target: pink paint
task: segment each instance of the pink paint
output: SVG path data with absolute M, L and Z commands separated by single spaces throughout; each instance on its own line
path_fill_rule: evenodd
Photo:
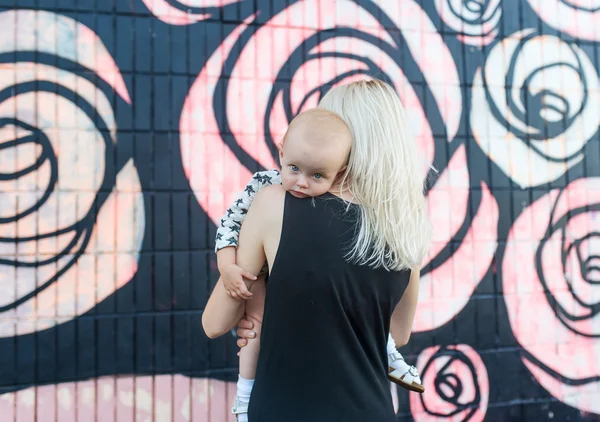
M 37 398 L 38 393 L 35 387 L 25 390 L 18 391 L 15 393 L 13 393 L 16 410 L 15 414 L 16 416 L 15 422 L 35 422 L 35 405 Z
M 248 21 L 239 26 L 224 40 L 217 52 L 211 56 L 198 77 L 191 87 L 183 107 L 180 121 L 182 161 L 185 173 L 197 200 L 213 222 L 218 221 L 226 208 L 226 201 L 223 195 L 232 200 L 235 194 L 243 187 L 245 182 L 230 179 L 227 174 L 240 174 L 246 181 L 250 179 L 251 173 L 241 165 L 231 150 L 224 145 L 214 114 L 207 110 L 212 110 L 212 100 L 217 81 L 210 74 L 219 74 L 225 58 L 228 54 L 237 38 L 247 26 Z M 215 191 L 224 193 L 219 197 L 215 198 L 208 194 Z M 199 109 L 198 105 L 204 106 Z
M 581 410 L 582 414 L 588 413 L 598 414 L 598 383 L 591 383 L 580 386 L 571 386 L 560 381 L 554 378 L 546 372 L 528 360 L 524 359 L 523 361 L 525 365 L 533 375 L 540 385 L 550 392 L 554 397 L 568 405 Z
M 478 47 L 483 47 L 489 44 L 496 39 L 498 35 L 498 31 L 494 29 L 494 31 L 486 35 L 482 36 L 473 36 L 465 35 L 461 34 L 456 36 L 458 40 L 465 44 L 472 45 Z
M 430 347 L 420 353 L 416 366 L 421 369 L 421 376 L 425 391 L 424 395 L 409 393 L 410 408 L 413 418 L 417 421 L 431 422 L 441 420 L 453 422 L 460 422 L 468 420 L 470 422 L 482 422 L 485 418 L 488 406 L 490 386 L 486 367 L 478 353 L 468 345 L 460 344 L 446 347 L 451 355 L 435 354 L 442 348 L 438 346 Z M 469 408 L 459 411 L 455 403 L 446 400 L 444 396 L 437 393 L 436 384 L 445 394 L 463 405 L 472 404 L 474 408 Z M 454 381 L 451 377 L 445 378 L 451 374 L 460 381 L 462 390 L 452 388 Z M 458 355 L 467 361 L 466 362 L 455 357 Z M 467 362 L 473 366 L 473 370 L 468 366 Z
M 584 398 L 592 391 L 598 391 L 600 381 L 570 386 L 551 378 L 544 368 L 548 368 L 569 379 L 577 380 L 600 375 L 600 339 L 589 335 L 598 335 L 599 315 L 591 316 L 589 308 L 578 303 L 569 288 L 587 304 L 597 303 L 600 299 L 600 287 L 587 282 L 579 271 L 579 263 L 573 254 L 567 255 L 567 265 L 563 268 L 561 254 L 566 246 L 590 232 L 595 226 L 591 213 L 587 212 L 573 218 L 566 225 L 567 241 L 564 245 L 560 228 L 545 242 L 541 243 L 549 228 L 569 212 L 582 207 L 600 203 L 600 179 L 588 178 L 578 180 L 570 184 L 561 192 L 554 190 L 530 205 L 515 222 L 508 238 L 503 266 L 503 280 L 504 296 L 513 333 L 521 345 L 539 364 L 532 361 L 528 368 L 538 368 L 532 372 L 539 383 L 554 396 L 565 401 L 570 393 L 569 405 L 587 411 L 600 414 L 600 402 L 575 399 L 580 393 Z M 580 317 L 580 320 L 559 319 L 548 300 L 548 294 L 570 315 Z M 540 273 L 536 268 L 536 256 L 539 251 L 541 259 Z M 520 234 L 524 230 L 531 236 L 524 239 Z M 553 204 L 557 206 L 552 215 L 551 211 Z
M 489 269 L 496 249 L 499 212 L 497 203 L 485 183 L 481 182 L 482 199 L 479 208 L 472 220 L 471 226 L 456 251 L 444 262 L 432 271 L 421 276 L 419 299 L 413 327 L 415 332 L 432 330 L 448 322 L 458 314 L 466 304 L 477 286 Z M 455 153 L 448 165 L 427 197 L 427 203 L 432 222 L 435 229 L 434 239 L 424 265 L 430 262 L 454 237 L 467 216 L 469 192 L 465 147 L 461 146 Z M 451 183 L 450 174 L 454 179 Z
M 18 306 L 10 315 L 16 314 L 24 318 L 44 317 L 34 325 L 20 325 L 19 334 L 23 334 L 52 327 L 59 321 L 65 321 L 87 311 L 130 281 L 137 270 L 137 252 L 140 247 L 145 223 L 143 213 L 143 199 L 140 193 L 128 193 L 118 194 L 114 191 L 101 208 L 94 226 L 86 255 L 80 258 L 81 262 L 73 265 L 57 280 L 34 298 Z M 46 281 L 62 268 L 72 262 L 73 256 L 68 255 L 54 264 L 49 264 L 36 269 L 20 267 L 17 273 L 18 286 L 15 297 L 21 297 Z M 139 184 L 133 163 L 129 162 L 117 176 Z M 15 286 L 15 280 L 2 278 L 0 282 L 5 284 L 4 289 L 9 290 Z M 10 336 L 14 334 L 10 326 L 6 326 L 4 331 L 0 329 L 0 336 Z M 61 250 L 48 244 L 49 258 Z M 47 225 L 44 230 L 55 230 L 59 227 Z M 50 213 L 56 215 L 57 207 Z M 33 230 L 42 230 L 34 225 Z
M 81 63 L 88 67 L 93 71 L 110 86 L 114 89 L 117 94 L 124 99 L 127 103 L 131 104 L 131 99 L 129 95 L 127 87 L 121 75 L 120 70 L 111 55 L 95 32 L 82 24 L 77 23 L 78 37 L 78 46 L 79 58 L 83 55 L 83 51 L 86 51 L 85 56 L 89 56 L 90 49 L 94 57 L 89 59 L 89 62 Z
M 397 46 L 402 49 L 408 47 L 412 56 L 423 73 L 423 77 L 431 90 L 445 122 L 449 141 L 455 137 L 459 126 L 462 107 L 462 96 L 460 90 L 460 84 L 457 69 L 451 54 L 443 39 L 427 15 L 415 0 L 406 0 L 402 2 L 400 13 L 392 1 L 379 0 L 377 5 L 395 22 L 397 27 L 402 29 L 402 34 L 406 42 L 406 46 Z M 405 30 L 409 28 L 402 22 L 410 22 L 410 25 L 419 25 L 413 30 Z
M 56 386 L 56 396 L 57 420 L 63 422 L 76 422 L 76 387 L 74 383 L 67 383 Z M 38 416 L 46 411 L 45 407 L 39 406 L 37 414 Z M 50 400 L 53 397 L 49 397 Z
M 577 7 L 589 7 L 590 2 L 585 0 L 568 0 L 570 1 L 559 0 L 528 0 L 529 4 L 544 22 L 558 30 L 565 32 L 574 37 L 594 41 L 600 41 L 600 12 L 596 11 L 579 10 Z
M 104 377 L 71 383 L 33 387 L 15 392 L 0 395 L 0 410 L 3 420 L 21 422 L 57 422 L 85 421 L 118 422 L 166 421 L 179 422 L 234 422 L 230 411 L 236 384 L 206 379 L 192 379 L 181 375 L 139 376 Z
M 207 13 L 203 14 L 198 14 L 188 13 L 172 6 L 166 0 L 141 0 L 152 14 L 165 23 L 173 25 L 189 25 L 209 18 L 211 15 Z M 187 3 L 197 3 L 186 1 L 179 1 L 179 3 L 184 6 L 195 7 L 219 7 L 229 2 L 222 1 L 204 2 L 203 6 L 193 6 Z
M 158 377 L 146 376 L 141 376 L 139 377 L 134 377 L 134 389 L 129 390 L 125 390 L 120 394 L 130 394 L 133 400 L 133 405 L 130 399 L 126 402 L 127 406 L 131 406 L 133 408 L 136 422 L 139 421 L 152 420 L 152 416 L 155 408 L 155 396 L 154 385 L 155 381 L 158 381 Z M 168 374 L 160 377 L 163 378 L 169 378 Z
M 0 278 L 1 290 L 12 293 L 2 297 L 13 302 L 46 283 L 69 265 L 69 270 L 38 295 L 1 316 L 37 321 L 33 324 L 17 324 L 17 335 L 50 328 L 85 312 L 129 281 L 137 269 L 137 256 L 145 223 L 140 182 L 131 160 L 117 176 L 117 185 L 130 192 L 112 193 L 99 214 L 83 259 L 84 266 L 73 262 L 76 253 L 81 251 L 87 230 L 69 254 L 53 262 L 37 267 L 18 267 L 12 279 Z M 50 260 L 64 251 L 75 237 L 75 231 L 71 230 L 59 235 L 55 233 L 82 220 L 91 208 L 104 175 L 103 153 L 106 146 L 92 120 L 74 103 L 62 96 L 47 92 L 29 92 L 8 99 L 0 104 L 0 113 L 5 117 L 14 117 L 42 130 L 48 138 L 58 161 L 58 182 L 45 203 L 34 212 L 16 222 L 0 225 L 0 236 L 14 239 L 12 259 L 16 256 L 19 261 L 36 262 Z M 0 52 L 19 51 L 36 51 L 53 55 L 81 64 L 106 82 L 126 101 L 130 101 L 122 76 L 114 61 L 96 34 L 87 27 L 70 18 L 45 11 L 18 10 L 0 13 L 0 26 L 6 32 L 18 34 L 18 44 L 0 43 Z M 3 66 L 5 76 L 0 85 L 22 82 L 48 81 L 78 93 L 92 104 L 113 134 L 116 129 L 114 111 L 108 98 L 90 81 L 49 65 L 17 62 Z M 18 195 L 11 215 L 34 206 L 48 185 L 51 165 L 47 162 L 34 172 L 17 179 L 15 184 Z M 19 165 L 35 160 L 39 153 L 39 148 L 19 148 Z M 0 327 L 0 336 L 11 336 L 16 333 L 9 323 Z M 16 240 L 40 234 L 50 235 L 37 241 Z M 19 134 L 13 129 L 14 138 Z M 2 172 L 6 172 L 3 161 Z
M 209 13 L 193 13 L 191 9 L 184 11 L 173 6 L 164 0 L 141 0 L 152 14 L 165 23 L 173 25 L 188 25 L 205 20 L 213 16 Z M 191 8 L 219 8 L 236 3 L 240 0 L 178 0 L 180 6 Z
M 131 377 L 117 377 L 115 380 L 116 387 L 115 388 L 116 394 L 118 398 L 116 405 L 116 420 L 119 422 L 134 422 L 135 420 L 134 406 L 135 402 L 135 379 Z
M 427 262 L 437 255 L 456 234 L 467 216 L 469 192 L 469 178 L 465 146 L 461 145 L 449 162 L 447 167 L 440 175 L 432 189 L 428 192 L 427 199 L 428 212 L 434 231 L 433 243 L 429 251 L 430 258 Z
M 210 380 L 209 384 L 210 388 L 211 398 L 209 404 L 209 420 L 220 421 L 224 421 L 230 419 L 232 419 L 230 414 L 229 407 L 233 402 L 229 399 L 228 388 L 227 384 Z
M 65 393 L 59 393 L 58 391 L 62 386 L 62 391 L 68 390 L 68 384 L 64 384 L 62 385 L 50 385 L 47 389 L 48 391 L 44 393 L 40 392 L 35 395 L 35 410 L 37 422 L 55 422 L 57 419 L 62 421 L 62 419 L 58 419 L 58 414 L 64 417 L 69 409 L 65 409 L 67 403 L 66 403 Z M 72 421 L 73 417 L 68 419 Z
M 98 422 L 117 422 L 116 417 L 116 410 L 118 406 L 119 398 L 119 394 L 116 388 L 116 377 L 103 377 L 97 379 L 96 384 L 97 391 L 95 397 L 97 412 L 97 418 Z
M 265 140 L 268 135 L 276 145 L 280 141 L 290 120 L 285 114 L 282 94 L 278 94 L 272 107 L 267 110 L 274 79 L 294 51 L 309 37 L 315 33 L 316 28 L 285 28 L 291 18 L 304 8 L 316 8 L 321 16 L 324 2 L 296 3 L 273 17 L 267 25 L 259 27 L 243 48 L 228 81 L 226 97 L 235 98 L 226 109 L 227 122 L 234 140 L 244 151 L 265 168 L 278 168 L 278 163 L 274 159 Z M 252 176 L 240 163 L 222 138 L 212 107 L 217 79 L 213 77 L 221 74 L 224 61 L 228 56 L 241 33 L 253 18 L 249 18 L 229 35 L 209 60 L 194 83 L 185 102 L 180 123 L 181 147 L 184 169 L 198 201 L 213 222 L 218 222 L 224 210 Z M 433 137 L 423 109 L 414 91 L 393 57 L 386 56 L 378 46 L 358 39 L 343 37 L 334 37 L 318 44 L 308 53 L 353 53 L 357 51 L 381 65 L 392 79 L 406 106 L 408 116 L 429 165 L 433 161 L 434 151 Z M 344 72 L 361 69 L 367 70 L 364 63 L 344 58 L 323 58 L 306 61 L 292 76 L 290 87 L 290 108 L 297 115 L 304 100 L 303 108 L 316 107 L 318 99 L 315 94 L 306 98 L 310 92 Z M 423 68 L 423 72 L 430 76 L 431 81 L 438 83 L 453 83 L 452 87 L 436 85 L 431 87 L 450 132 L 449 136 L 454 137 L 460 116 L 461 100 L 456 70 L 441 37 L 433 37 L 428 43 L 432 52 L 441 59 Z M 338 7 L 335 18 L 325 23 L 351 26 L 358 15 Z M 394 42 L 388 33 L 378 25 L 372 25 L 363 29 L 377 36 L 385 42 Z M 258 62 L 259 49 L 274 45 L 275 53 L 263 56 Z M 264 75 L 266 79 L 247 79 L 254 74 Z M 426 19 L 423 11 L 412 8 L 413 12 Z M 369 15 L 364 9 L 357 8 L 359 16 Z M 263 124 L 265 118 L 269 121 L 268 134 Z M 443 79 L 439 70 L 440 65 L 445 67 Z M 339 83 L 347 83 L 359 77 L 345 79 Z M 425 60 L 420 51 L 413 53 Z M 414 41 L 412 47 L 422 49 Z
M 131 102 L 126 85 L 116 64 L 101 40 L 91 29 L 69 17 L 42 10 L 11 10 L 0 13 L 0 26 L 3 35 L 10 36 L 17 34 L 18 42 L 0 43 L 0 53 L 15 51 L 36 51 L 40 53 L 46 53 L 67 59 L 84 66 L 94 72 L 114 89 L 116 93 L 129 103 Z
M 172 380 L 172 394 L 173 418 L 173 422 L 188 422 L 191 418 L 191 409 L 192 405 L 191 392 L 191 379 L 183 376 L 174 376 Z

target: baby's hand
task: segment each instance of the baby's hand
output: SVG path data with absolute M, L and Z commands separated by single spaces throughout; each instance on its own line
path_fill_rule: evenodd
M 252 298 L 252 294 L 248 289 L 244 280 L 244 278 L 255 281 L 257 277 L 234 264 L 229 264 L 221 271 L 221 275 L 226 292 L 231 297 L 235 299 L 240 299 L 244 300 Z

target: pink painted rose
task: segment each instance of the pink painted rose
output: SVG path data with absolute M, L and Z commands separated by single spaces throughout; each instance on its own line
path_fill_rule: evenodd
M 509 234 L 502 267 L 504 296 L 513 333 L 524 350 L 522 360 L 540 384 L 559 400 L 583 411 L 600 414 L 600 402 L 597 397 L 600 386 L 600 276 L 600 220 L 597 215 L 600 208 L 600 178 L 587 178 L 574 181 L 562 190 L 554 190 L 535 201 L 517 218 Z
M 119 170 L 115 170 L 113 160 L 116 144 L 116 123 L 110 97 L 82 72 L 56 68 L 48 64 L 25 61 L 2 63 L 0 110 L 0 316 L 0 337 L 9 337 L 47 328 L 86 312 L 131 279 L 137 268 L 137 258 L 144 227 L 144 210 L 139 179 L 131 159 Z M 87 27 L 67 17 L 44 11 L 19 10 L 0 12 L 0 53 L 28 52 L 54 56 L 63 61 L 73 63 L 68 69 L 82 66 L 124 101 L 129 102 L 129 96 L 121 75 L 112 58 L 96 34 Z
M 457 133 L 462 105 L 458 74 L 450 52 L 428 16 L 415 1 L 391 2 L 381 0 L 367 10 L 351 1 L 325 2 L 315 0 L 294 3 L 260 26 L 251 25 L 252 17 L 234 30 L 209 59 L 194 83 L 185 102 L 180 123 L 182 160 L 185 171 L 198 201 L 213 222 L 218 222 L 222 214 L 257 169 L 278 167 L 276 146 L 292 118 L 303 109 L 314 107 L 329 87 L 374 75 L 391 83 L 397 90 L 405 106 L 413 132 L 429 165 L 434 161 L 435 145 L 430 120 L 445 130 L 446 140 L 451 141 Z M 489 267 L 496 246 L 497 206 L 486 185 L 482 183 L 481 200 L 474 218 L 466 223 L 470 189 L 465 146 L 452 146 L 454 154 L 428 195 L 428 204 L 435 228 L 436 237 L 426 264 L 431 263 L 424 272 L 415 331 L 432 329 L 452 319 L 462 308 Z M 398 59 L 403 55 L 416 65 L 426 84 L 434 114 L 427 116 L 415 87 L 407 77 Z M 459 248 L 436 260 L 465 224 L 471 226 L 464 237 L 458 240 Z
M 497 36 L 499 31 L 499 25 L 502 14 L 501 0 L 482 1 L 474 0 L 435 0 L 435 6 L 442 20 L 450 29 L 456 33 L 458 38 L 466 44 L 481 46 L 486 45 L 493 41 Z
M 251 18 L 234 30 L 208 60 L 192 87 L 183 108 L 180 126 L 183 164 L 198 201 L 213 221 L 217 221 L 226 207 L 249 179 L 255 168 L 277 168 L 276 146 L 292 118 L 303 109 L 314 107 L 329 87 L 375 74 L 390 81 L 397 89 L 407 109 L 410 121 L 429 162 L 433 161 L 434 149 L 433 134 L 417 94 L 399 64 L 400 46 L 394 34 L 384 28 L 373 14 L 349 0 L 333 3 L 313 0 L 295 3 L 272 17 L 267 23 L 259 27 L 250 24 Z M 405 47 L 423 71 L 423 78 L 432 85 L 432 99 L 438 104 L 443 121 L 451 138 L 455 135 L 459 124 L 461 100 L 457 71 L 447 48 L 432 23 L 414 1 L 403 2 L 402 12 L 388 2 L 381 2 L 380 7 L 399 26 L 402 19 L 419 21 L 425 25 L 430 54 L 422 48 L 422 36 L 412 31 L 405 31 Z M 350 31 L 344 28 L 361 26 L 361 31 Z
M 489 400 L 489 381 L 486 367 L 478 353 L 468 345 L 461 344 L 446 346 L 436 346 L 425 349 L 419 356 L 417 364 L 421 371 L 421 378 L 426 391 L 422 394 L 409 394 L 411 413 L 416 421 L 430 422 L 446 420 L 454 422 L 482 422 L 485 418 Z

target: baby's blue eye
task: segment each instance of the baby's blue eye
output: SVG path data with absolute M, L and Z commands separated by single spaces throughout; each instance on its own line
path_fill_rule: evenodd
M 322 174 L 318 173 L 317 172 L 314 176 L 315 179 L 320 179 L 324 176 Z
M 293 165 L 290 166 L 291 170 L 295 172 L 299 170 L 297 166 Z

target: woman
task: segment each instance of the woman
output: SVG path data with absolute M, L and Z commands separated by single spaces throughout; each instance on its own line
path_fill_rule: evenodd
M 322 99 L 319 106 L 339 114 L 349 126 L 352 136 L 352 147 L 345 175 L 327 193 L 310 201 L 295 197 L 279 186 L 264 188 L 256 197 L 241 229 L 237 254 L 238 265 L 252 273 L 258 273 L 266 258 L 270 270 L 261 337 L 261 349 L 249 413 L 249 421 L 363 421 L 369 419 L 380 421 L 394 421 L 394 413 L 386 375 L 388 367 L 386 347 L 392 313 L 398 329 L 394 334 L 399 341 L 408 340 L 416 306 L 420 265 L 430 240 L 432 230 L 426 217 L 421 172 L 414 140 L 408 136 L 403 109 L 397 95 L 389 85 L 377 80 L 358 82 L 334 88 Z M 228 296 L 219 280 L 203 314 L 203 326 L 210 337 L 225 333 L 240 319 L 243 306 L 239 301 Z

